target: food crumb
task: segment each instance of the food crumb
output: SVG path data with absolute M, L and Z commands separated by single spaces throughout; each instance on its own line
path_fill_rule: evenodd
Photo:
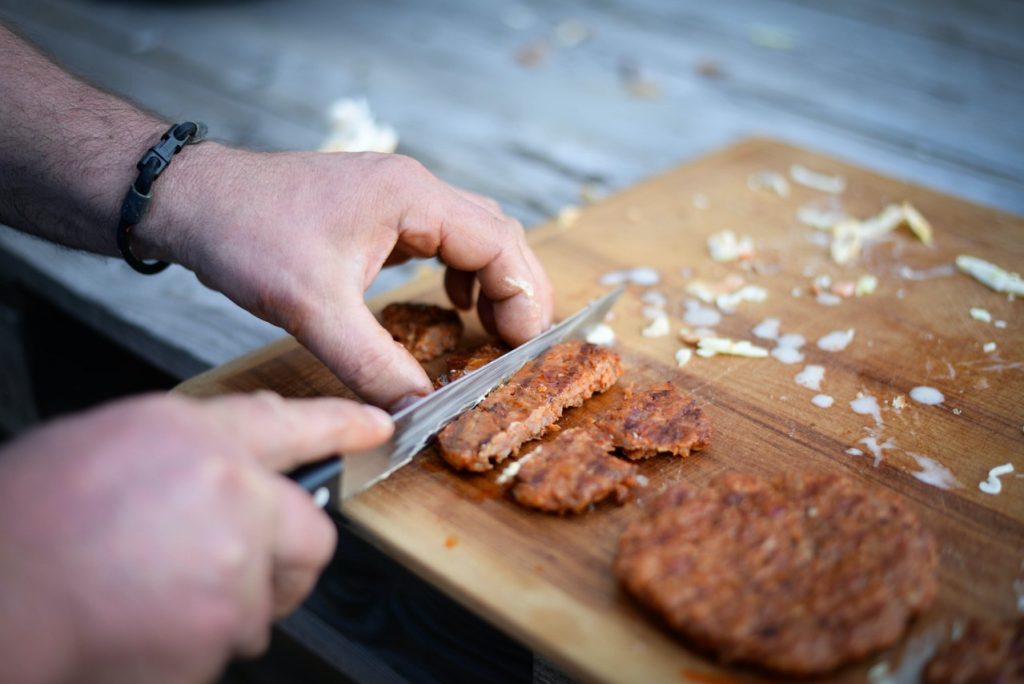
M 997 346 L 995 342 L 988 342 L 983 345 L 982 349 L 986 353 L 991 353 L 996 350 Z
M 458 539 L 454 534 L 450 534 L 445 537 L 444 544 L 445 548 L 450 549 L 454 547 L 458 544 Z
M 586 341 L 592 344 L 607 346 L 614 344 L 616 338 L 614 330 L 608 325 L 604 323 L 600 323 L 593 328 L 586 336 Z
M 517 289 L 524 294 L 527 298 L 532 299 L 535 297 L 535 293 L 532 283 L 524 279 L 511 276 L 505 276 L 504 280 L 506 284 Z
M 877 288 L 878 282 L 878 278 L 871 274 L 866 274 L 861 276 L 857 280 L 854 291 L 855 296 L 859 297 L 873 294 Z
M 578 222 L 581 214 L 581 209 L 575 205 L 566 205 L 559 210 L 557 216 L 557 224 L 564 229 L 570 228 Z
M 957 255 L 956 260 L 956 265 L 961 271 L 970 275 L 994 291 L 1015 294 L 1024 294 L 1024 281 L 1017 273 L 1010 273 L 992 263 L 979 258 L 968 255 Z
M 834 403 L 834 399 L 832 396 L 824 394 L 818 394 L 811 399 L 811 402 L 815 405 L 821 408 L 830 408 Z
M 768 350 L 757 346 L 746 340 L 735 341 L 729 338 L 709 337 L 699 339 L 697 354 L 706 358 L 720 354 L 754 358 L 768 357 Z
M 670 333 L 671 327 L 667 315 L 661 313 L 648 325 L 642 329 L 641 333 L 643 337 L 653 338 L 666 336 Z
M 747 182 L 748 188 L 754 191 L 765 190 L 769 190 L 773 192 L 778 196 L 784 198 L 790 194 L 790 188 L 788 183 L 784 176 L 772 170 L 763 170 L 749 176 Z
M 994 467 L 989 470 L 988 479 L 980 483 L 978 487 L 980 491 L 987 494 L 996 495 L 1000 493 L 1002 489 L 1002 483 L 999 478 L 1004 475 L 1014 472 L 1014 467 L 1010 462 L 1002 465 Z
M 715 262 L 723 263 L 752 258 L 754 254 L 754 247 L 752 239 L 748 236 L 739 237 L 731 230 L 726 229 L 713 234 L 707 238 L 707 246 L 711 257 Z
M 1008 326 L 1007 325 L 1006 321 L 1002 320 L 997 320 L 992 324 L 997 328 L 1004 329 Z
M 675 360 L 678 367 L 683 367 L 691 360 L 693 353 L 691 349 L 685 347 L 678 349 L 675 355 Z
M 842 351 L 847 347 L 854 337 L 855 332 L 852 328 L 845 331 L 834 331 L 823 336 L 817 341 L 817 346 L 824 351 L 833 352 Z
M 798 164 L 795 164 L 790 167 L 790 178 L 796 183 L 803 186 L 831 194 L 840 194 L 846 189 L 846 184 L 845 179 L 841 176 L 833 176 L 814 171 Z
M 971 307 L 969 311 L 971 318 L 982 322 L 989 323 L 993 320 L 990 312 L 983 308 L 977 307 Z
M 962 414 L 962 409 L 958 408 L 953 408 L 952 411 L 953 414 L 958 416 Z

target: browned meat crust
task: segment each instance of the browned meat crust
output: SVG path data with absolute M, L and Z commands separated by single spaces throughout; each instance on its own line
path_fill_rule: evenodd
M 704 490 L 682 483 L 666 491 L 622 536 L 614 570 L 626 589 L 693 642 L 717 654 L 722 661 L 746 661 L 785 673 L 805 675 L 822 673 L 896 642 L 912 616 L 926 609 L 937 591 L 935 542 L 901 500 L 886 492 L 870 490 L 844 477 L 821 473 L 793 473 L 771 480 L 728 472 L 715 478 Z
M 490 342 L 469 349 L 454 352 L 446 358 L 446 370 L 434 380 L 435 388 L 443 386 L 452 382 L 467 374 L 479 369 L 491 361 L 495 360 L 509 350 L 507 346 Z
M 976 621 L 970 622 L 961 638 L 942 647 L 929 662 L 923 673 L 923 684 L 1007 684 L 1024 682 L 1024 620 L 1019 620 L 1015 623 L 987 623 Z
M 440 454 L 450 465 L 460 470 L 485 471 L 502 461 L 527 441 L 543 434 L 562 414 L 565 408 L 578 406 L 595 393 L 605 391 L 622 375 L 621 360 L 615 352 L 603 347 L 576 340 L 556 345 L 517 372 L 506 384 L 493 391 L 475 408 L 465 413 L 442 430 L 438 436 Z
M 511 493 L 515 500 L 524 506 L 554 513 L 581 512 L 591 505 L 613 496 L 618 503 L 626 502 L 635 488 L 643 486 L 644 480 L 637 472 L 637 466 L 610 455 L 612 446 L 605 436 L 578 428 L 562 431 L 554 440 L 539 445 L 522 457 Z
M 640 391 L 626 390 L 622 403 L 611 408 L 596 421 L 597 428 L 606 432 L 614 444 L 628 458 L 636 460 L 650 457 L 658 453 L 670 453 L 683 456 L 706 447 L 711 439 L 711 425 L 696 401 L 680 391 L 669 382 Z
M 381 315 L 381 322 L 384 328 L 419 361 L 424 362 L 432 360 L 455 348 L 463 332 L 463 325 L 457 313 L 453 310 L 433 305 L 414 303 L 393 303 L 386 306 Z

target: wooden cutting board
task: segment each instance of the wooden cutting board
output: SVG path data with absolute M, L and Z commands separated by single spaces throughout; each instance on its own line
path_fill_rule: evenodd
M 774 358 L 696 357 L 681 370 L 675 364 L 676 337 L 643 338 L 643 288 L 634 285 L 617 306 L 612 324 L 628 369 L 621 383 L 674 380 L 704 402 L 716 429 L 713 443 L 704 453 L 687 459 L 662 457 L 641 466 L 652 482 L 646 497 L 681 479 L 700 485 L 727 468 L 769 475 L 805 467 L 835 471 L 903 495 L 937 537 L 941 550 L 941 592 L 935 604 L 897 648 L 835 673 L 828 681 L 864 681 L 867 670 L 882 661 L 895 670 L 905 650 L 909 661 L 955 621 L 971 616 L 1011 618 L 1024 608 L 1024 306 L 949 268 L 957 254 L 969 253 L 1024 273 L 1024 219 L 993 211 L 771 140 L 753 139 L 705 157 L 585 209 L 573 226 L 549 224 L 530 232 L 531 242 L 557 286 L 557 316 L 569 315 L 607 288 L 597 282 L 605 272 L 640 266 L 657 268 L 662 281 L 652 289 L 667 296 L 674 330 L 682 324 L 684 287 L 693 277 L 717 281 L 733 272 L 768 290 L 766 301 L 745 303 L 715 326 L 720 335 L 766 343 L 752 335 L 752 328 L 767 316 L 780 319 L 782 332 L 805 336 L 805 362 L 787 366 Z M 608 682 L 761 681 L 755 669 L 720 667 L 669 633 L 620 591 L 610 572 L 618 536 L 638 508 L 603 505 L 586 515 L 560 518 L 522 510 L 500 494 L 491 477 L 455 475 L 430 447 L 399 473 L 345 504 L 344 513 L 380 547 L 467 606 L 582 679 Z M 831 196 L 792 183 L 788 198 L 748 187 L 748 177 L 767 168 L 786 174 L 792 163 L 845 177 L 848 189 L 833 200 L 848 214 L 862 218 L 878 213 L 888 202 L 910 201 L 935 225 L 935 247 L 926 247 L 904 227 L 867 249 L 858 262 L 841 268 L 831 263 L 821 233 L 796 221 L 796 210 L 807 202 L 828 203 Z M 346 395 L 346 389 L 304 349 L 288 339 L 184 383 L 180 390 L 197 396 L 268 388 L 287 396 Z M 754 238 L 757 269 L 713 263 L 708 256 L 706 237 L 726 227 Z M 875 294 L 824 306 L 808 293 L 813 278 L 827 273 L 834 281 L 851 280 L 873 272 L 880 281 Z M 376 311 L 389 301 L 444 302 L 440 271 L 435 271 L 371 304 Z M 832 408 L 819 408 L 809 401 L 815 393 L 793 382 L 806 362 L 826 367 L 822 390 L 836 399 Z M 946 396 L 941 406 L 910 402 L 898 411 L 892 401 L 920 384 L 937 388 Z M 814 344 L 825 333 L 853 328 L 855 338 L 843 352 L 827 353 Z M 1011 462 L 1018 471 L 1002 478 L 1003 492 L 992 496 L 978 489 L 991 467 Z M 876 397 L 880 407 L 879 419 L 850 410 L 859 392 Z M 1005 328 L 971 319 L 969 308 L 985 307 Z M 607 396 L 570 413 L 569 423 L 599 411 Z M 467 315 L 467 344 L 483 339 L 475 318 Z M 875 459 L 871 445 L 883 445 Z

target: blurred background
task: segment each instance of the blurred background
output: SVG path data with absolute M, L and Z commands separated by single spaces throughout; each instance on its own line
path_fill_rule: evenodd
M 1018 214 L 1024 210 L 1024 4 L 1015 0 L 810 0 L 485 2 L 473 0 L 226 0 L 162 2 L 99 0 L 0 0 L 0 19 L 47 51 L 66 68 L 169 119 L 203 119 L 216 139 L 256 149 L 346 149 L 394 146 L 453 183 L 494 197 L 529 227 L 748 135 L 772 136 L 825 152 L 882 172 Z M 155 278 L 140 278 L 117 260 L 74 254 L 0 227 L 0 357 L 8 371 L 0 385 L 0 428 L 11 433 L 41 418 L 134 390 L 166 387 L 277 338 L 282 332 L 241 311 L 177 267 Z M 422 263 L 385 273 L 368 294 L 379 294 L 413 275 Z

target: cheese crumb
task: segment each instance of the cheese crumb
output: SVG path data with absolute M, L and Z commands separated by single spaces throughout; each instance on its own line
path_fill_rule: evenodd
M 961 271 L 970 275 L 994 291 L 1024 295 L 1024 280 L 1016 273 L 1010 273 L 990 262 L 968 255 L 958 255 L 956 259 L 956 265 Z
M 515 478 L 523 464 L 530 460 L 533 456 L 541 452 L 544 447 L 541 445 L 521 458 L 513 462 L 506 467 L 496 479 L 495 483 L 499 485 L 503 485 Z
M 586 336 L 586 342 L 593 344 L 607 346 L 614 344 L 616 337 L 613 329 L 605 323 L 600 323 L 593 328 Z
M 817 346 L 824 351 L 832 352 L 836 352 L 844 350 L 852 340 L 855 333 L 853 328 L 843 331 L 834 331 L 821 337 L 817 342 Z
M 732 262 L 741 259 L 748 259 L 754 256 L 754 247 L 752 239 L 748 236 L 739 237 L 731 230 L 722 230 L 708 237 L 707 244 L 710 255 L 713 260 L 720 263 Z
M 726 313 L 733 313 L 741 302 L 763 302 L 767 297 L 767 292 L 765 288 L 755 285 L 746 285 L 734 293 L 718 295 L 715 300 L 716 306 L 722 311 Z
M 789 184 L 783 175 L 771 170 L 763 170 L 749 176 L 747 182 L 748 188 L 754 191 L 765 190 L 770 190 L 780 197 L 784 198 L 789 196 L 790 192 Z
M 989 342 L 984 344 L 982 348 L 985 353 L 991 353 L 996 350 L 997 346 L 995 342 Z
M 854 293 L 857 297 L 870 295 L 874 293 L 878 284 L 878 278 L 871 274 L 866 274 L 859 277 L 855 284 Z
M 1002 484 L 999 478 L 1004 475 L 1014 472 L 1014 467 L 1011 463 L 1007 463 L 990 469 L 987 480 L 979 483 L 979 490 L 986 494 L 995 495 L 999 494 L 1002 489 Z
M 670 322 L 666 314 L 660 314 L 647 326 L 641 330 L 641 334 L 645 337 L 652 338 L 665 336 L 669 334 L 671 329 Z
M 993 320 L 990 312 L 985 309 L 977 307 L 972 307 L 969 312 L 972 319 L 980 321 L 982 322 L 989 323 Z
M 709 337 L 699 339 L 697 354 L 703 357 L 710 357 L 720 354 L 756 358 L 768 357 L 768 350 L 757 346 L 746 340 L 735 341 L 729 338 Z
M 841 176 L 832 176 L 813 171 L 799 164 L 795 164 L 790 167 L 790 178 L 796 183 L 809 188 L 832 194 L 839 194 L 845 191 L 846 185 L 845 179 Z
M 508 285 L 517 289 L 523 293 L 527 298 L 532 299 L 535 297 L 535 293 L 532 283 L 524 279 L 518 278 L 511 276 L 505 276 L 504 280 Z
M 557 222 L 558 226 L 564 229 L 570 228 L 577 223 L 581 215 L 581 208 L 575 205 L 566 205 L 559 210 L 557 214 Z
M 674 356 L 678 367 L 684 367 L 691 359 L 693 354 L 692 350 L 686 347 L 678 349 Z

